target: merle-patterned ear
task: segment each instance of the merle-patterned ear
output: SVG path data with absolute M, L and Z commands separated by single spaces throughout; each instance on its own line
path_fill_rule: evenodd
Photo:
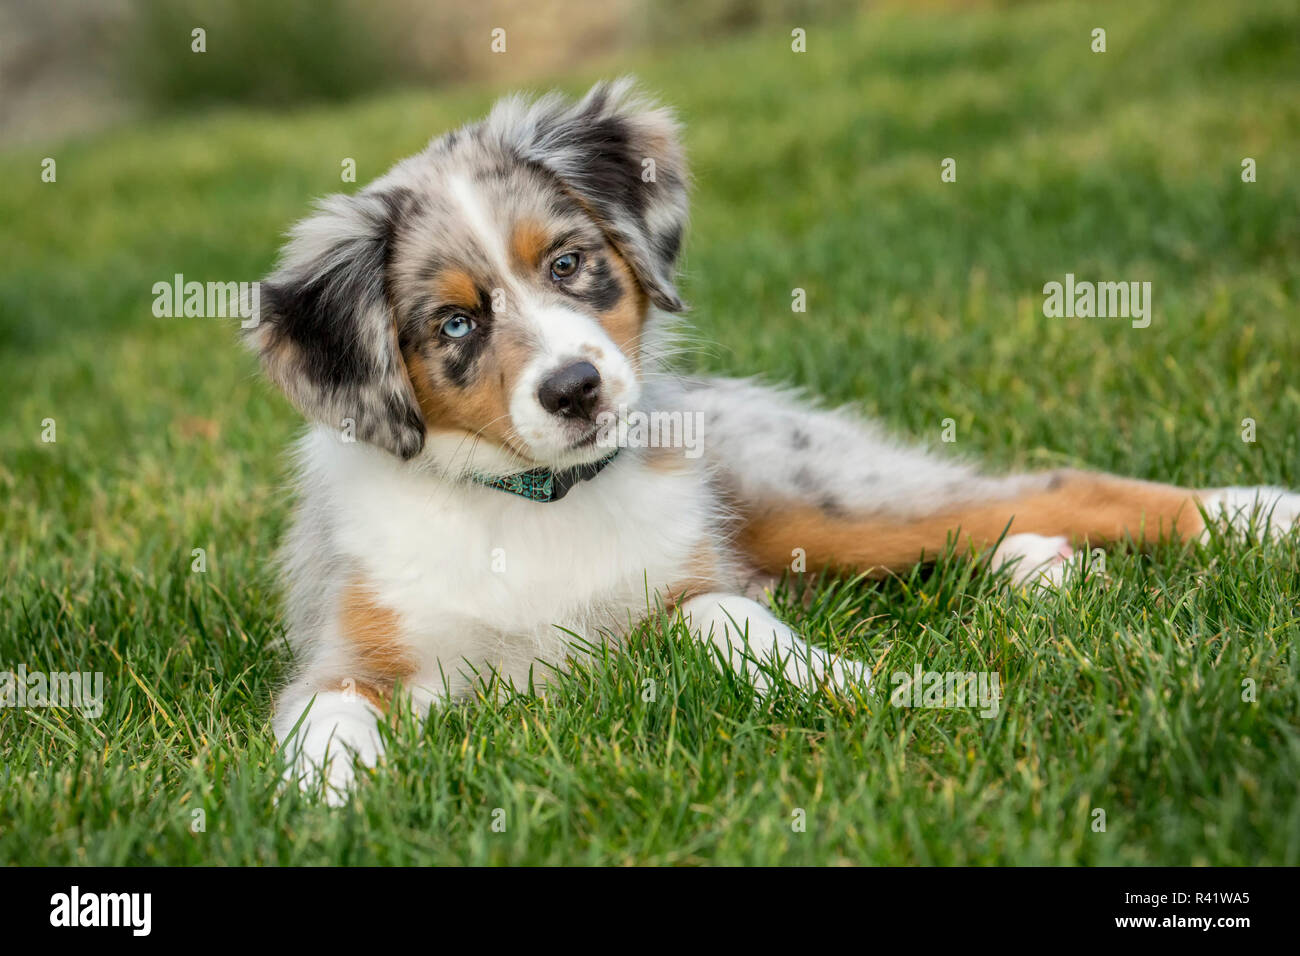
M 385 287 L 385 266 L 392 221 L 399 210 L 401 197 L 374 193 L 353 196 L 336 195 L 321 201 L 317 212 L 294 226 L 275 272 L 261 284 L 259 321 L 243 333 L 248 343 L 259 355 L 266 372 L 306 417 L 347 432 L 350 419 L 356 437 L 409 460 L 423 448 L 426 428 L 398 346 L 394 318 Z
M 674 285 L 675 269 L 688 211 L 688 175 L 678 125 L 671 112 L 638 95 L 630 77 L 596 85 L 578 104 L 570 104 L 553 94 L 531 104 L 518 100 L 507 100 L 494 109 L 487 121 L 488 128 L 527 160 L 542 165 L 567 185 L 584 203 L 629 264 L 653 303 L 660 308 L 674 313 L 685 308 Z

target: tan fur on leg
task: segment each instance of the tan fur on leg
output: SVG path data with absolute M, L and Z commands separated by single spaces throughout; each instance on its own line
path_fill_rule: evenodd
M 809 570 L 832 568 L 874 572 L 899 571 L 942 552 L 951 536 L 959 549 L 982 550 L 993 546 L 1004 533 L 1032 533 L 1047 536 L 1064 536 L 1078 543 L 1104 544 L 1130 537 L 1143 542 L 1175 535 L 1183 539 L 1197 536 L 1204 527 L 1195 491 L 1173 486 L 1095 473 L 1069 471 L 1056 474 L 1045 489 L 1015 498 L 978 503 L 906 521 L 884 515 L 834 517 L 816 508 L 768 503 L 749 509 L 737 540 L 738 546 L 758 567 L 777 574 L 790 565 L 794 549 L 804 549 Z

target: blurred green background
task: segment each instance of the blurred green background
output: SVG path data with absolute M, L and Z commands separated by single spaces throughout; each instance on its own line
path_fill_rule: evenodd
M 0 10 L 0 141 L 35 142 L 145 116 L 224 103 L 281 107 L 344 100 L 400 86 L 430 89 L 492 81 L 524 81 L 637 51 L 651 51 L 791 21 L 810 27 L 870 6 L 853 0 L 573 0 L 446 2 L 419 0 L 9 0 Z M 496 51 L 490 41 L 494 28 L 506 29 L 505 52 Z M 194 51 L 193 30 L 204 30 L 202 55 Z

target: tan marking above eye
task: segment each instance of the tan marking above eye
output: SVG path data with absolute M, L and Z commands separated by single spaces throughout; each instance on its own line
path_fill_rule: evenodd
M 510 249 L 515 259 L 529 269 L 536 269 L 540 264 L 542 255 L 547 249 L 548 234 L 544 227 L 536 220 L 526 219 L 516 223 L 512 230 L 510 240 Z
M 454 268 L 440 271 L 434 281 L 433 293 L 440 301 L 446 304 L 468 308 L 474 308 L 479 305 L 480 297 L 479 288 L 474 278 L 466 271 Z

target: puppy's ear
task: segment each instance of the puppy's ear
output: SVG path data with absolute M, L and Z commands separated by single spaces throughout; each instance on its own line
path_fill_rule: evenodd
M 488 127 L 521 156 L 548 169 L 582 201 L 629 264 L 650 299 L 660 308 L 674 313 L 685 308 L 674 285 L 675 268 L 688 211 L 688 175 L 678 125 L 671 112 L 638 95 L 630 77 L 596 85 L 578 104 L 569 105 L 553 94 L 531 105 L 511 99 L 497 107 L 487 121 Z
M 344 430 L 349 419 L 354 423 L 355 436 L 408 460 L 420 451 L 425 441 L 425 425 L 398 345 L 394 318 L 386 289 L 385 268 L 393 224 L 406 198 L 395 194 L 363 193 L 353 196 L 335 195 L 321 202 L 316 213 L 294 226 L 275 273 L 261 284 L 259 322 L 245 332 L 246 341 L 259 355 L 266 372 L 307 418 Z

